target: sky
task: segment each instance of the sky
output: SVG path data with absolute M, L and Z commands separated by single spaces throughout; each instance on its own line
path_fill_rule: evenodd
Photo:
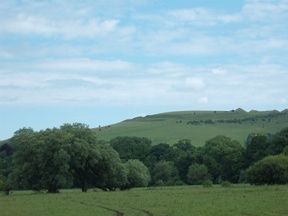
M 188 110 L 230 110 L 240 108 L 247 110 L 285 110 L 288 105 L 288 0 L 146 0 L 0 0 L 0 140 L 9 138 L 20 128 L 31 127 L 36 131 L 59 126 L 65 123 L 80 122 L 95 127 L 113 124 L 131 118 L 164 112 Z

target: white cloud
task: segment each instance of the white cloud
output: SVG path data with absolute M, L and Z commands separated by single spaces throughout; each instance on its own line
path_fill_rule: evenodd
M 243 15 L 248 18 L 250 19 L 259 21 L 264 22 L 271 22 L 277 20 L 281 20 L 287 18 L 288 14 L 288 1 L 286 0 L 278 0 L 274 1 L 270 0 L 271 1 L 250 0 L 252 1 L 247 1 L 243 8 Z
M 200 78 L 193 77 L 189 77 L 187 78 L 186 78 L 185 82 L 185 86 L 188 87 L 190 87 L 197 90 L 201 89 L 205 87 L 205 85 L 204 81 Z
M 101 20 L 97 18 L 94 18 L 86 20 L 80 19 L 64 20 L 49 20 L 40 16 L 31 15 L 23 14 L 23 13 L 7 19 L 2 20 L 2 25 L 0 30 L 0 34 L 15 34 L 22 35 L 20 34 L 29 35 L 41 35 L 47 37 L 52 37 L 58 36 L 62 37 L 66 39 L 70 39 L 80 37 L 91 37 L 103 36 L 114 31 L 116 28 L 119 21 L 114 19 L 108 20 Z
M 74 59 L 66 59 L 56 60 L 58 59 L 44 61 L 36 65 L 35 64 L 36 68 L 49 70 L 64 71 L 62 70 L 69 71 L 80 71 L 83 73 L 92 71 L 97 72 L 106 72 L 104 71 L 117 72 L 123 71 L 128 72 L 134 70 L 138 67 L 136 64 L 129 62 L 121 60 L 114 60 L 108 61 L 98 60 L 94 60 L 86 58 L 76 58 Z
M 219 75 L 224 75 L 228 72 L 227 71 L 223 69 L 215 68 L 216 69 L 212 69 L 212 74 Z
M 202 97 L 198 99 L 198 103 L 201 104 L 207 104 L 208 102 L 208 98 L 206 97 Z

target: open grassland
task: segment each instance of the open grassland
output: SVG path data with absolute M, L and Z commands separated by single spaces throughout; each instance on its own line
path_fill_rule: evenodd
M 286 110 L 281 112 L 275 111 L 254 111 L 246 112 L 240 109 L 233 111 L 188 111 L 164 113 L 143 117 L 139 117 L 112 125 L 93 129 L 97 134 L 99 140 L 105 140 L 107 141 L 118 136 L 132 136 L 145 137 L 151 139 L 154 144 L 164 143 L 173 144 L 182 139 L 190 139 L 195 147 L 204 145 L 205 141 L 218 135 L 225 135 L 239 141 L 241 144 L 245 144 L 247 137 L 250 133 L 275 133 L 288 126 L 288 111 Z
M 150 216 L 178 216 L 201 215 L 265 215 L 288 215 L 288 185 L 284 186 L 261 186 L 239 185 L 234 185 L 228 188 L 217 186 L 210 188 L 202 188 L 202 186 L 157 187 L 155 188 L 139 188 L 128 191 L 105 192 L 99 191 L 95 192 L 91 190 L 86 193 L 82 193 L 77 190 L 63 190 L 58 194 L 35 193 L 27 191 L 15 192 L 8 196 L 0 195 L 0 208 L 1 216 L 27 216 L 40 216 L 76 215 L 95 216 L 113 216 L 117 215 L 132 216 Z

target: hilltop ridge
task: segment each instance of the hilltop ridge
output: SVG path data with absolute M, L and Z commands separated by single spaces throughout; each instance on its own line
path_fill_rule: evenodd
M 146 137 L 152 140 L 153 144 L 166 143 L 173 144 L 182 139 L 190 139 L 193 145 L 198 146 L 204 145 L 205 141 L 220 134 L 225 135 L 239 141 L 240 143 L 244 145 L 249 134 L 252 133 L 275 133 L 288 126 L 288 108 L 282 111 L 272 110 L 264 111 L 250 110 L 248 112 L 240 108 L 234 110 L 224 111 L 177 111 L 161 113 L 128 119 L 112 125 L 93 129 L 97 134 L 99 140 L 105 140 L 107 141 L 118 136 L 133 136 Z

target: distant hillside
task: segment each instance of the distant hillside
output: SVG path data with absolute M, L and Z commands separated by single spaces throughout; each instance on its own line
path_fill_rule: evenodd
M 251 133 L 275 133 L 288 126 L 288 109 L 284 110 L 280 112 L 276 110 L 268 111 L 258 111 L 254 110 L 247 112 L 242 109 L 235 109 L 237 110 L 223 111 L 184 111 L 163 113 L 130 119 L 119 123 L 103 127 L 96 128 L 91 130 L 96 131 L 99 140 L 109 140 L 118 136 L 133 136 L 146 137 L 152 140 L 154 144 L 164 143 L 173 144 L 182 139 L 190 139 L 193 145 L 198 146 L 204 145 L 205 141 L 220 134 L 225 135 L 239 141 L 242 145 L 246 142 L 247 136 Z

